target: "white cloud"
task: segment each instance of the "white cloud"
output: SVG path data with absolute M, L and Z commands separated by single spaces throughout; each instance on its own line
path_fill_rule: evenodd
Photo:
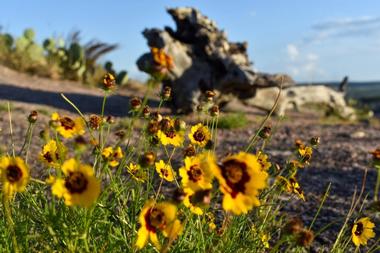
M 310 53 L 306 55 L 306 59 L 309 61 L 314 62 L 318 60 L 319 58 L 320 57 L 316 54 L 314 53 Z
M 292 44 L 288 44 L 287 47 L 287 52 L 290 59 L 291 60 L 293 61 L 296 60 L 299 55 L 299 51 L 296 45 Z

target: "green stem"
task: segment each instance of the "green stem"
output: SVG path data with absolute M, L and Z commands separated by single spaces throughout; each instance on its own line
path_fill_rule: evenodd
M 7 102 L 8 112 L 9 119 L 10 133 L 11 144 L 12 152 L 13 157 L 15 157 L 15 146 L 13 136 L 12 120 L 11 113 L 10 104 L 11 103 Z
M 376 166 L 377 170 L 377 179 L 374 192 L 374 201 L 377 201 L 378 200 L 378 196 L 380 184 L 380 166 Z
M 10 231 L 11 231 L 12 241 L 14 249 L 14 252 L 16 253 L 20 252 L 17 241 L 17 239 L 14 227 L 14 223 L 12 219 L 11 211 L 9 203 L 9 197 L 7 194 L 3 194 L 3 202 L 4 210 L 6 218 L 6 221 Z
M 319 206 L 319 207 L 316 214 L 313 219 L 309 227 L 309 229 L 310 231 L 319 214 L 325 201 L 327 198 L 330 190 L 331 184 L 331 182 L 330 182 L 327 188 L 320 205 Z

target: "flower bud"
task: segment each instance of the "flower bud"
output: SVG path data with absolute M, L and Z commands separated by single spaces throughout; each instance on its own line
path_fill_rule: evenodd
M 108 124 L 112 124 L 115 123 L 115 118 L 112 116 L 110 115 L 106 117 L 106 121 Z
M 302 246 L 307 248 L 310 247 L 314 240 L 314 235 L 313 231 L 305 229 L 298 233 L 298 234 L 296 238 L 296 241 L 299 246 Z
M 154 152 L 150 151 L 147 152 L 146 151 L 140 159 L 140 162 L 141 166 L 146 167 L 154 165 L 156 158 L 156 156 Z
M 209 110 L 210 115 L 213 117 L 215 117 L 219 115 L 219 106 L 217 105 L 213 105 Z
M 162 99 L 165 100 L 165 101 L 170 99 L 171 95 L 171 91 L 172 91 L 171 87 L 167 86 L 165 86 L 162 91 L 161 96 Z
M 171 128 L 172 127 L 171 122 L 171 120 L 167 118 L 165 118 L 161 120 L 160 123 L 160 127 L 161 131 L 165 132 Z
M 150 108 L 147 104 L 143 109 L 143 114 L 144 118 L 148 118 L 150 115 Z
M 125 132 L 124 130 L 120 130 L 116 132 L 115 133 L 115 137 L 116 135 L 119 139 L 123 139 L 124 138 L 126 133 Z
M 271 133 L 271 127 L 269 126 L 265 126 L 260 130 L 259 135 L 262 139 L 268 139 L 270 137 Z
M 182 131 L 186 130 L 186 122 L 180 119 L 176 119 L 174 123 L 174 128 L 175 126 L 176 131 Z
M 29 123 L 33 124 L 34 123 L 37 121 L 38 116 L 38 112 L 34 110 L 35 111 L 33 111 L 29 114 L 28 119 Z
M 298 233 L 303 229 L 304 225 L 302 220 L 298 217 L 293 217 L 285 226 L 283 230 L 285 234 L 290 234 L 294 235 Z
M 160 122 L 163 118 L 161 114 L 157 112 L 154 112 L 152 115 L 152 119 L 158 122 Z
M 115 88 L 115 82 L 116 84 L 115 77 L 110 73 L 108 73 L 104 76 L 103 81 L 103 86 L 105 90 L 111 90 Z
M 207 206 L 210 204 L 211 200 L 211 191 L 209 190 L 198 190 L 200 191 L 196 191 L 193 195 L 190 196 L 190 202 L 195 205 L 198 205 Z
M 320 142 L 320 137 L 312 137 L 310 140 L 310 144 L 313 146 L 318 146 Z
M 142 103 L 141 99 L 137 97 L 133 97 L 130 101 L 130 103 L 132 110 L 136 110 L 135 111 L 139 109 L 140 109 L 140 108 L 142 104 Z
M 213 96 L 214 98 L 216 94 L 214 91 L 209 90 L 207 91 L 206 91 L 205 95 L 208 101 L 212 101 L 213 100 Z
M 157 133 L 160 128 L 159 123 L 157 121 L 153 120 L 152 120 L 148 123 L 147 127 L 147 131 L 149 134 L 153 134 L 152 135 Z
M 190 157 L 195 156 L 196 152 L 195 147 L 191 144 L 189 144 L 183 151 L 184 158 L 185 157 Z
M 100 116 L 93 114 L 91 115 L 90 116 L 89 121 L 89 125 L 92 129 L 96 130 L 99 129 L 100 126 L 102 122 L 102 118 Z

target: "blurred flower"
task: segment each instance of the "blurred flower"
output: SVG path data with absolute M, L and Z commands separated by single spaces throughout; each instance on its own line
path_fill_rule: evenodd
M 259 135 L 262 139 L 266 139 L 269 138 L 271 134 L 271 130 L 272 130 L 270 126 L 265 126 L 259 131 Z
M 311 160 L 312 154 L 313 151 L 311 147 L 303 146 L 298 149 L 299 156 L 300 154 L 301 162 L 302 162 L 306 164 L 309 164 L 310 160 Z
M 201 147 L 205 147 L 208 142 L 211 138 L 211 135 L 209 130 L 207 126 L 205 126 L 201 123 L 191 127 L 191 131 L 188 136 L 192 144 L 197 145 Z
M 102 118 L 100 116 L 93 114 L 91 116 L 90 114 L 89 121 L 89 126 L 93 129 L 95 130 L 99 129 L 100 126 L 102 122 Z
M 96 178 L 93 170 L 90 165 L 82 164 L 78 161 L 74 159 L 71 159 L 64 162 L 62 166 L 62 170 L 65 177 L 63 178 L 52 179 L 53 183 L 52 188 L 52 193 L 59 198 L 64 198 L 65 204 L 69 206 L 73 206 L 90 207 L 97 199 L 100 193 L 100 182 Z
M 298 245 L 305 247 L 310 247 L 312 243 L 314 240 L 314 235 L 313 231 L 306 229 L 302 229 L 296 236 L 296 241 Z
M 171 91 L 172 91 L 171 87 L 167 86 L 164 86 L 162 90 L 161 95 L 162 100 L 166 101 L 170 99 L 171 95 Z
M 136 110 L 135 111 L 139 109 L 140 109 L 140 108 L 142 104 L 142 103 L 141 99 L 137 97 L 133 97 L 132 99 L 131 97 L 130 103 L 132 110 Z
M 282 176 L 278 176 L 277 179 L 280 184 L 284 187 L 287 192 L 291 193 L 295 193 L 298 197 L 304 201 L 305 201 L 305 199 L 303 191 L 296 179 L 295 176 L 293 176 L 288 179 Z
M 144 172 L 141 168 L 139 164 L 131 163 L 127 166 L 127 170 L 129 174 L 130 174 L 132 178 L 138 182 L 145 182 L 146 178 L 146 174 Z
M 162 119 L 160 123 L 161 130 L 158 130 L 157 135 L 157 136 L 160 141 L 162 145 L 172 145 L 176 147 L 181 146 L 184 140 L 184 132 L 182 131 L 176 131 L 173 120 L 169 119 Z
M 380 166 L 380 148 L 379 148 L 375 150 L 370 152 L 371 155 L 372 153 L 373 162 L 375 166 Z
M 152 74 L 157 74 L 160 76 L 165 76 L 169 70 L 173 69 L 174 65 L 172 57 L 166 54 L 163 49 L 152 47 L 151 49 L 151 53 L 153 57 L 153 64 L 154 62 L 153 71 L 154 73 Z
M 226 157 L 219 166 L 215 166 L 214 173 L 219 182 L 221 191 L 224 193 L 223 203 L 222 204 L 224 209 L 238 215 L 242 213 L 246 213 L 255 206 L 259 206 L 260 202 L 258 198 L 259 191 L 267 186 L 267 182 L 268 174 L 262 170 L 256 156 L 245 152 L 240 152 L 240 153 Z
M 364 217 L 355 222 L 352 228 L 352 242 L 358 247 L 361 245 L 366 245 L 368 240 L 376 236 L 374 232 L 373 229 L 375 226 L 375 224 L 371 222 L 369 218 L 368 217 Z
M 289 234 L 293 235 L 297 234 L 303 229 L 304 225 L 302 220 L 298 217 L 293 217 L 285 226 L 284 228 L 284 232 L 285 234 Z
M 143 109 L 143 115 L 146 119 L 147 118 L 150 116 L 151 111 L 149 106 L 147 105 L 145 105 Z
M 184 201 L 183 199 L 183 204 L 190 209 L 191 212 L 198 215 L 202 215 L 203 213 L 202 206 L 207 206 L 209 205 L 211 200 L 210 195 L 211 190 L 203 190 L 193 191 L 192 189 L 188 188 L 184 188 L 185 196 Z
M 262 168 L 262 170 L 266 171 L 271 167 L 271 163 L 268 160 L 268 155 L 264 153 L 261 151 L 259 151 L 257 155 L 257 159 Z
M 161 245 L 158 239 L 157 233 L 160 231 L 162 232 L 163 236 L 169 238 L 169 240 L 173 240 L 181 233 L 183 228 L 180 221 L 177 218 L 177 208 L 175 205 L 168 202 L 155 203 L 153 200 L 147 201 L 142 210 L 139 217 L 139 221 L 141 226 L 138 232 L 138 237 L 135 245 L 138 249 L 142 249 L 147 243 L 149 239 L 159 251 L 161 249 Z
M 148 151 L 146 152 L 141 156 L 140 161 L 141 166 L 146 167 L 151 166 L 155 163 L 156 157 L 155 153 L 151 151 Z
M 213 96 L 214 98 L 216 94 L 215 92 L 211 90 L 207 90 L 205 93 L 205 95 L 208 101 L 212 101 L 213 100 Z
M 196 152 L 196 151 L 193 145 L 191 144 L 189 144 L 183 151 L 184 158 L 185 157 L 190 157 L 195 156 Z
M 170 164 L 164 164 L 166 163 L 162 160 L 159 160 L 161 161 L 155 163 L 155 168 L 157 172 L 158 172 L 160 177 L 170 182 L 174 181 L 175 175 L 175 173 L 172 168 Z
M 320 143 L 320 137 L 312 137 L 310 140 L 310 144 L 313 146 L 318 146 Z
M 220 111 L 219 110 L 219 106 L 217 105 L 213 105 L 209 110 L 210 115 L 213 117 L 214 117 L 218 116 Z M 202 111 L 203 109 L 202 107 L 198 110 Z
M 46 164 L 47 166 L 55 168 L 59 168 L 60 166 L 60 159 L 63 160 L 65 159 L 65 154 L 67 153 L 67 149 L 62 144 L 58 145 L 57 145 L 56 141 L 52 140 L 51 139 L 48 143 L 43 146 L 42 151 L 41 151 L 39 156 L 40 160 Z
M 25 190 L 26 186 L 29 181 L 30 175 L 29 168 L 21 157 L 10 157 L 6 156 L 0 158 L 0 173 L 2 184 L 4 197 L 11 198 L 15 192 L 22 192 Z
M 179 169 L 179 173 L 182 179 L 181 181 L 184 188 L 190 188 L 193 192 L 201 189 L 211 189 L 212 187 L 213 174 L 212 173 L 212 166 L 216 166 L 215 158 L 211 155 L 207 153 L 203 153 L 196 156 L 190 157 L 186 157 L 184 160 L 184 166 Z
M 105 148 L 104 148 L 102 152 L 102 157 L 110 163 L 108 164 L 112 167 L 115 167 L 119 165 L 119 160 L 123 157 L 123 153 L 121 147 L 117 146 L 115 149 L 110 146 Z
M 60 117 L 58 113 L 53 113 L 51 117 L 52 122 L 54 122 L 53 124 L 56 128 L 57 132 L 61 134 L 64 138 L 71 138 L 75 136 L 84 134 L 84 121 L 80 118 L 72 119 L 68 116 Z

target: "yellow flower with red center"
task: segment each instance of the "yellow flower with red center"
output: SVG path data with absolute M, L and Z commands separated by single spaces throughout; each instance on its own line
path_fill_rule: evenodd
M 296 194 L 298 197 L 304 201 L 305 201 L 305 199 L 303 191 L 300 185 L 296 179 L 294 174 L 293 176 L 292 176 L 288 179 L 282 176 L 278 176 L 277 179 L 280 184 L 284 187 L 287 192 Z
M 55 124 L 57 132 L 61 134 L 64 138 L 71 138 L 75 136 L 84 134 L 85 130 L 84 129 L 84 122 L 82 118 L 77 118 L 73 119 L 67 116 L 62 117 L 57 113 L 56 112 L 52 114 L 51 119 Z
M 30 177 L 29 169 L 22 158 L 18 157 L 0 157 L 0 172 L 4 195 L 9 198 L 12 197 L 15 192 L 23 192 L 25 189 Z
M 145 182 L 146 178 L 146 175 L 139 164 L 131 163 L 127 166 L 127 170 L 129 174 L 130 174 L 132 178 L 138 182 Z
M 62 170 L 64 174 L 64 178 L 49 178 L 49 181 L 52 185 L 52 193 L 59 198 L 64 198 L 65 204 L 69 206 L 73 206 L 90 207 L 97 199 L 100 193 L 100 184 L 99 180 L 95 177 L 94 172 L 91 166 L 86 164 L 82 164 L 78 161 L 74 159 L 71 159 L 64 162 L 62 166 Z
M 183 228 L 180 221 L 177 218 L 177 208 L 175 205 L 168 202 L 155 203 L 153 200 L 149 200 L 144 206 L 141 212 L 139 217 L 139 221 L 141 226 L 138 232 L 138 237 L 135 245 L 138 249 L 142 249 L 150 240 L 159 251 L 161 249 L 161 245 L 158 239 L 158 233 L 160 230 L 165 238 L 166 236 L 170 240 L 175 240 L 180 233 L 181 233 Z
M 211 139 L 211 135 L 209 130 L 207 126 L 205 126 L 201 123 L 191 127 L 191 131 L 188 136 L 192 144 L 197 145 L 201 147 L 205 147 L 210 140 Z
M 268 155 L 260 151 L 259 151 L 257 155 L 257 159 L 262 168 L 262 170 L 266 171 L 271 167 L 271 163 L 268 160 Z
M 184 188 L 183 190 L 185 195 L 183 200 L 183 204 L 190 209 L 191 212 L 198 215 L 202 215 L 203 211 L 202 207 L 208 206 L 211 200 L 210 194 L 211 190 L 204 190 L 192 191 L 194 190 L 188 188 Z
M 117 146 L 114 150 L 114 148 L 110 146 L 103 149 L 102 154 L 103 158 L 108 161 L 108 163 L 111 167 L 115 167 L 119 165 L 119 161 L 122 157 L 123 159 L 123 153 L 121 147 Z
M 222 204 L 224 209 L 238 215 L 242 213 L 246 213 L 255 206 L 259 206 L 260 202 L 258 198 L 259 191 L 267 187 L 267 180 L 268 176 L 267 172 L 263 171 L 255 155 L 243 152 L 226 157 L 219 166 L 214 167 L 214 173 L 219 182 L 221 191 L 224 193 L 223 202 Z
M 301 159 L 300 161 L 306 164 L 309 164 L 310 161 L 312 156 L 312 151 L 313 151 L 311 147 L 305 146 L 300 146 L 302 147 L 298 148 L 298 153 Z
M 214 176 L 212 170 L 213 172 L 213 166 L 216 166 L 214 155 L 207 153 L 203 153 L 196 156 L 190 157 L 185 157 L 184 162 L 184 166 L 179 169 L 179 173 L 182 179 L 181 181 L 184 188 L 189 188 L 194 191 L 201 189 L 212 189 L 212 181 Z
M 361 245 L 366 245 L 368 240 L 374 237 L 375 237 L 375 233 L 373 230 L 375 226 L 375 224 L 371 222 L 369 218 L 368 217 L 364 217 L 355 222 L 352 228 L 352 242 L 358 247 Z
M 58 168 L 60 167 L 60 160 L 64 159 L 67 152 L 67 149 L 61 144 L 57 145 L 57 142 L 51 139 L 48 143 L 43 146 L 42 150 L 39 155 L 39 159 L 49 167 Z
M 163 160 L 159 160 L 161 161 L 155 163 L 155 168 L 160 177 L 170 182 L 174 181 L 176 175 L 173 169 L 169 163 L 165 163 Z
M 162 145 L 166 146 L 167 145 L 172 145 L 176 147 L 180 146 L 183 144 L 184 140 L 184 131 L 179 129 L 176 129 L 175 125 L 174 120 L 167 117 L 166 117 L 161 120 L 159 124 L 160 128 L 157 132 L 157 137 L 160 141 Z

